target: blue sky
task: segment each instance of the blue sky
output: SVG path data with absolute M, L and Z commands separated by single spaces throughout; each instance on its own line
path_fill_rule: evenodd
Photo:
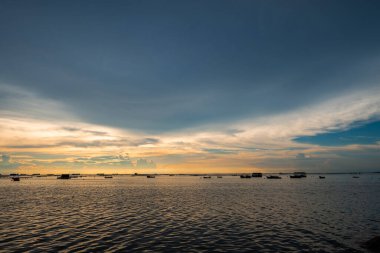
M 318 134 L 314 136 L 308 136 L 296 137 L 295 141 L 303 143 L 308 143 L 320 145 L 325 146 L 341 146 L 353 144 L 361 144 L 366 145 L 375 144 L 380 141 L 380 120 L 375 122 L 369 122 L 362 125 L 362 124 L 350 126 L 350 128 L 346 130 L 336 131 Z
M 0 2 L 0 104 L 3 129 L 11 137 L 1 145 L 0 151 L 22 164 L 22 159 L 31 166 L 33 157 L 43 154 L 48 157 L 43 147 L 86 147 L 88 150 L 75 150 L 89 159 L 90 147 L 103 146 L 110 148 L 104 154 L 96 150 L 98 156 L 133 153 L 136 159 L 154 159 L 161 168 L 179 169 L 204 160 L 216 168 L 218 163 L 236 154 L 236 162 L 227 166 L 233 170 L 258 164 L 264 168 L 266 163 L 280 158 L 290 162 L 298 154 L 268 153 L 260 155 L 244 153 L 248 150 L 292 150 L 300 145 L 311 152 L 318 146 L 338 147 L 354 145 L 378 145 L 378 128 L 379 112 L 378 103 L 380 71 L 379 1 L 46 1 L 4 1 Z M 31 129 L 28 136 L 19 137 L 20 133 L 9 130 L 9 124 L 18 120 L 31 125 L 36 124 L 35 130 L 42 134 L 42 125 L 55 122 L 65 133 L 61 140 L 33 139 L 35 135 Z M 22 147 L 42 147 L 24 159 Z M 74 151 L 58 149 L 72 162 Z M 361 130 L 350 130 L 358 120 L 362 123 Z M 179 144 L 190 142 L 193 149 L 187 150 Z M 236 139 L 223 141 L 220 132 L 230 137 Z M 369 133 L 371 140 L 355 137 Z M 83 134 L 94 142 L 84 144 Z M 369 169 L 375 169 L 375 159 Z M 69 139 L 77 133 L 77 140 Z M 325 120 L 322 113 L 329 113 Z

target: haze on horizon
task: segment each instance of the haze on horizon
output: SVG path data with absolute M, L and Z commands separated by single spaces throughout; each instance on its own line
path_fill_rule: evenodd
M 59 173 L 65 171 L 84 173 L 89 172 L 142 173 L 187 173 L 272 171 L 340 172 L 380 171 L 380 32 L 379 1 L 107 1 L 16 1 L 2 0 L 0 6 L 0 173 L 19 172 Z

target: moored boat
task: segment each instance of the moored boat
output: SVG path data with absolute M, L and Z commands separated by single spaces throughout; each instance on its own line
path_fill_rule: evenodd
M 290 176 L 290 178 L 306 178 L 307 177 L 305 172 L 294 172 L 293 175 Z
M 62 174 L 62 175 L 57 177 L 57 179 L 71 179 L 71 178 L 70 174 Z
M 281 177 L 280 176 L 270 175 L 265 177 L 268 179 L 281 179 Z
M 291 175 L 288 177 L 293 178 L 303 178 L 303 176 L 299 175 Z
M 252 175 L 250 176 L 255 177 L 262 177 L 262 173 L 252 173 Z

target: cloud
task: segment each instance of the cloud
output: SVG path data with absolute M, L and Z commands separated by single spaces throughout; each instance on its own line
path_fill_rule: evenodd
M 296 156 L 297 159 L 305 159 L 306 157 L 307 156 L 303 153 L 298 153 Z
M 6 154 L 2 154 L 2 163 L 7 164 L 5 163 L 9 163 L 10 160 L 10 156 Z
M 208 148 L 204 149 L 203 150 L 209 153 L 216 154 L 235 154 L 239 152 L 235 150 L 221 149 L 206 149 Z
M 89 160 L 98 166 L 112 166 L 126 168 L 132 168 L 134 167 L 132 162 L 128 154 L 124 155 L 110 156 L 101 156 L 91 157 Z
M 119 138 L 114 139 L 105 139 L 89 141 L 65 141 L 52 144 L 41 144 L 19 145 L 8 145 L 3 147 L 9 148 L 20 149 L 42 149 L 46 148 L 69 147 L 85 148 L 96 147 L 139 147 L 159 143 L 159 139 L 151 138 L 135 139 Z
M 34 160 L 29 164 L 32 166 L 37 166 L 41 168 L 48 170 L 52 167 L 70 168 L 73 167 L 85 169 L 95 169 L 93 168 L 102 169 L 112 169 L 116 171 L 125 171 L 125 169 L 156 169 L 156 164 L 154 161 L 143 158 L 132 158 L 127 154 L 120 154 L 118 155 L 107 155 L 95 156 L 81 157 L 77 157 L 73 159 L 69 157 L 66 159 L 42 160 Z
M 157 138 L 145 138 L 141 144 L 154 144 L 159 143 L 159 139 Z
M 88 133 L 93 135 L 104 136 L 108 135 L 108 133 L 103 131 L 90 130 L 78 128 L 76 127 L 62 127 L 62 131 L 63 130 L 71 132 L 79 132 Z
M 139 169 L 148 169 L 146 168 L 152 169 L 156 168 L 156 164 L 152 161 L 147 161 L 149 160 L 141 158 L 137 160 L 136 165 L 135 167 Z
M 20 117 L 37 119 L 46 120 L 57 120 L 61 121 L 66 120 L 79 120 L 74 114 L 69 112 L 67 107 L 62 103 L 56 100 L 48 99 L 40 96 L 35 93 L 30 91 L 13 85 L 8 85 L 0 82 L 0 92 L 1 96 L 0 105 L 0 117 L 13 118 L 20 118 Z
M 296 146 L 301 146 L 293 141 L 293 138 L 304 135 L 313 135 L 328 132 L 334 130 L 342 130 L 347 129 L 351 126 L 353 122 L 380 119 L 380 88 L 358 91 L 335 98 L 316 105 L 298 109 L 287 113 L 258 118 L 251 121 L 243 121 L 236 124 L 246 131 L 239 135 L 244 142 L 252 142 L 266 146 L 275 146 L 279 147 Z
M 8 171 L 12 169 L 17 169 L 21 164 L 17 162 L 11 162 L 11 158 L 9 154 L 3 154 L 1 155 L 2 161 L 0 163 L 0 168 L 1 170 Z
M 207 168 L 213 167 L 242 168 L 253 166 L 261 166 L 269 168 L 287 164 L 287 168 L 294 166 L 307 166 L 312 169 L 312 163 L 319 164 L 317 158 L 336 159 L 328 154 L 337 154 L 338 150 L 334 149 L 326 149 L 313 144 L 295 142 L 297 137 L 348 129 L 356 122 L 379 119 L 380 112 L 380 94 L 379 89 L 373 89 L 353 92 L 307 107 L 281 114 L 264 116 L 245 120 L 211 124 L 207 124 L 200 127 L 158 134 L 151 134 L 89 123 L 79 119 L 75 120 L 75 116 L 63 120 L 42 118 L 33 118 L 33 114 L 28 116 L 23 112 L 7 113 L 0 109 L 0 146 L 5 152 L 17 155 L 27 153 L 31 154 L 29 158 L 24 158 L 21 168 L 40 164 L 66 167 L 73 166 L 80 168 L 89 168 L 93 165 L 97 168 L 139 168 L 144 169 L 183 168 L 187 166 Z M 139 157 L 142 161 L 112 154 L 129 152 L 130 157 Z M 336 160 L 343 164 L 344 160 L 340 154 L 340 159 Z M 352 144 L 343 150 L 350 150 Z M 61 155 L 65 159 L 60 159 L 57 155 Z M 43 156 L 52 158 L 44 160 Z M 51 111 L 46 115 L 54 115 Z M 364 145 L 357 147 L 358 151 Z M 41 104 L 45 103 L 42 97 Z M 47 107 L 46 112 L 51 108 Z
M 76 158 L 73 163 L 84 165 L 89 165 L 95 167 L 99 167 L 119 169 L 131 168 L 140 169 L 152 169 L 156 168 L 156 163 L 151 160 L 143 159 L 145 158 L 131 159 L 128 154 L 121 154 L 119 155 L 108 155 L 102 156 L 82 157 Z M 68 164 L 71 162 L 65 162 Z
M 224 132 L 226 132 L 226 134 L 234 136 L 236 136 L 236 134 L 243 133 L 244 133 L 244 130 L 240 129 L 228 129 Z
M 257 159 L 250 162 L 251 166 L 254 166 L 266 168 L 271 171 L 288 171 L 303 170 L 309 172 L 361 172 L 379 171 L 379 166 L 380 158 L 378 155 L 378 146 L 367 147 L 359 146 L 352 146 L 350 147 L 331 147 L 324 149 L 309 150 L 311 154 L 305 155 L 306 158 L 300 158 L 296 155 L 292 157 L 273 157 L 270 159 Z
M 6 3 L 2 4 L 2 17 L 8 21 L 6 27 L 0 27 L 3 40 L 7 47 L 0 47 L 0 76 L 12 84 L 17 84 L 45 97 L 58 100 L 85 122 L 152 133 L 172 132 L 219 122 L 228 123 L 244 119 L 285 113 L 306 106 L 312 106 L 356 87 L 365 89 L 377 85 L 379 60 L 379 35 L 372 33 L 380 25 L 377 13 L 378 5 L 375 0 L 365 5 L 358 3 L 350 5 L 339 11 L 339 3 L 332 3 L 327 6 L 317 1 L 295 6 L 290 11 L 285 3 L 264 4 L 260 1 L 244 1 L 234 4 L 235 13 L 221 11 L 231 7 L 227 0 L 215 7 L 212 1 L 206 1 L 195 17 L 189 12 L 184 11 L 183 4 L 172 4 L 171 8 L 157 7 L 162 15 L 154 16 L 154 22 L 144 22 L 152 18 L 144 4 L 128 6 L 128 10 L 139 15 L 123 15 L 124 9 L 116 3 L 103 8 L 79 9 L 70 8 L 70 4 L 59 4 L 61 16 L 57 19 L 43 14 L 58 9 L 55 4 L 32 9 L 27 23 L 18 22 L 22 17 L 21 7 Z M 45 115 L 44 108 L 32 103 L 31 115 Z M 188 10 L 195 9 L 198 3 L 189 0 L 186 4 Z M 20 48 L 18 41 L 28 42 L 29 34 L 33 34 L 33 43 L 26 43 Z M 66 28 L 58 34 L 54 29 L 64 22 Z M 103 30 L 93 28 L 95 23 L 102 23 Z M 40 23 L 53 24 L 40 29 Z M 183 30 L 189 23 L 194 29 Z M 87 26 L 77 26 L 84 19 Z M 122 30 L 129 33 L 113 33 Z M 25 101 L 33 101 L 32 96 Z

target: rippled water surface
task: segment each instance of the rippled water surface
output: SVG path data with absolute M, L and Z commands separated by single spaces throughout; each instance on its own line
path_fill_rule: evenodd
M 310 175 L 305 179 L 291 179 L 284 177 L 280 180 L 270 180 L 262 178 L 248 179 L 229 177 L 206 179 L 189 176 L 157 176 L 154 180 L 143 177 L 117 176 L 112 179 L 103 179 L 99 177 L 88 177 L 84 179 L 60 180 L 53 178 L 41 178 L 23 179 L 19 182 L 13 182 L 8 179 L 0 179 L 0 252 L 18 252 L 22 251 L 39 252 L 73 251 L 94 252 L 128 252 L 132 251 L 197 252 L 348 252 L 364 251 L 359 247 L 360 243 L 380 234 L 380 174 L 375 175 L 362 175 L 357 180 L 348 175 L 329 175 L 323 180 Z

